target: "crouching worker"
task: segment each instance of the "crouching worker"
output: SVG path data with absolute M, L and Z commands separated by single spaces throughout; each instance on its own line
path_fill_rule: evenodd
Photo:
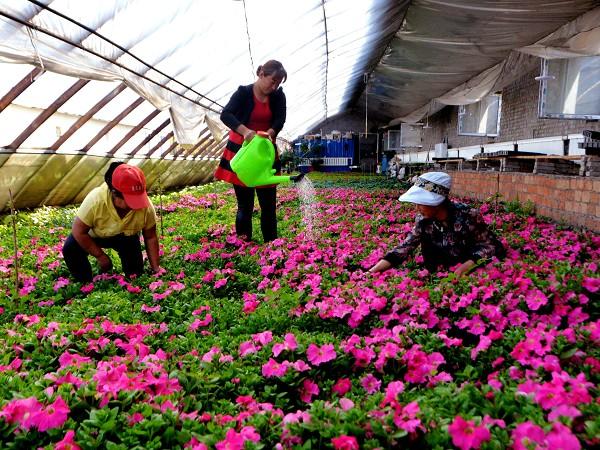
M 63 245 L 63 256 L 71 275 L 78 281 L 87 282 L 92 280 L 92 269 L 87 255 L 93 256 L 97 261 L 102 273 L 109 272 L 112 268 L 112 261 L 102 249 L 106 248 L 115 249 L 119 255 L 124 273 L 128 276 L 141 274 L 143 270 L 143 260 L 139 234 L 140 230 L 143 236 L 150 267 L 154 273 L 159 272 L 159 245 L 156 230 L 156 217 L 154 208 L 146 193 L 146 184 L 144 174 L 139 168 L 120 162 L 112 162 L 105 175 L 105 183 L 91 191 L 85 198 L 78 211 L 72 227 L 72 232 Z
M 429 172 L 420 176 L 409 190 L 401 196 L 398 200 L 416 204 L 418 213 L 412 230 L 401 244 L 389 252 L 374 266 L 368 271 L 377 273 L 399 265 L 420 245 L 425 267 L 433 274 L 439 267 L 448 268 L 459 264 L 454 273 L 458 276 L 465 274 L 481 259 L 496 257 L 501 260 L 505 254 L 505 249 L 492 231 L 487 226 L 478 211 L 466 205 L 452 202 L 448 199 L 451 186 L 451 176 L 442 172 Z

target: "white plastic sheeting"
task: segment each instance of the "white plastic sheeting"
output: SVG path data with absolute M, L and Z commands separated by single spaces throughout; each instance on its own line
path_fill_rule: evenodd
M 464 104 L 478 101 L 494 89 L 498 89 L 499 80 L 508 81 L 524 72 L 518 68 L 531 69 L 531 59 L 511 54 L 511 50 L 530 45 L 547 36 L 568 22 L 600 5 L 599 1 L 589 0 L 545 1 L 539 0 L 481 0 L 476 2 L 469 0 L 413 0 L 410 6 L 404 22 L 381 62 L 375 70 L 368 91 L 368 102 L 382 119 L 393 117 L 392 125 L 401 121 L 414 122 L 448 104 Z M 565 28 L 563 41 L 586 32 L 599 24 L 577 21 Z M 531 48 L 528 53 L 536 54 Z M 552 43 L 544 43 L 545 48 Z
M 160 110 L 169 110 L 178 143 L 194 144 L 205 125 L 206 107 L 218 112 L 239 85 L 253 83 L 257 66 L 269 59 L 282 60 L 290 78 L 283 86 L 288 98 L 288 120 L 283 132 L 284 137 L 293 138 L 312 126 L 343 110 L 361 92 L 363 73 L 376 63 L 381 50 L 396 30 L 408 1 L 374 0 L 349 3 L 345 0 L 310 0 L 294 1 L 266 0 L 169 0 L 47 0 L 40 2 L 21 0 L 0 0 L 0 11 L 5 13 L 0 19 L 0 57 L 5 61 L 35 64 L 59 73 L 88 79 L 109 81 L 120 80 Z M 220 135 L 217 121 L 208 119 L 207 123 L 212 131 Z M 89 31 L 91 30 L 119 45 L 121 49 Z M 62 14 L 85 26 L 88 30 L 55 13 Z M 27 22 L 35 26 L 34 31 L 23 25 Z M 35 3 L 43 3 L 52 9 L 44 9 Z

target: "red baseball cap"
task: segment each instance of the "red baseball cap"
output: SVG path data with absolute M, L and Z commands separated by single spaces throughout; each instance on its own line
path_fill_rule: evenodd
M 151 203 L 146 193 L 146 183 L 144 173 L 137 167 L 126 164 L 120 164 L 114 171 L 112 177 L 112 186 L 121 193 L 127 205 L 132 209 L 140 209 L 149 207 Z

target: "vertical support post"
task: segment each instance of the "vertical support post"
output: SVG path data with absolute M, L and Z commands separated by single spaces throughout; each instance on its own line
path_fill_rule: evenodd
M 9 196 L 10 202 L 11 214 L 13 233 L 14 261 L 15 277 L 15 287 L 13 299 L 17 299 L 19 288 L 19 272 L 18 249 L 17 239 L 16 216 L 16 211 L 14 205 L 14 201 L 12 191 L 9 187 Z

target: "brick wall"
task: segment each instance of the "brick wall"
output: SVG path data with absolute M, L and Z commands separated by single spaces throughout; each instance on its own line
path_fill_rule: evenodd
M 449 172 L 453 179 L 452 194 L 458 196 L 464 196 L 483 200 L 499 192 L 503 201 L 519 200 L 522 204 L 530 200 L 536 205 L 536 214 L 552 218 L 556 221 L 583 227 L 600 232 L 600 177 L 592 177 L 588 178 L 552 175 L 541 175 L 525 173 L 513 173 L 462 171 Z
M 433 128 L 425 130 L 423 139 L 425 149 L 437 143 L 442 142 L 444 137 L 448 137 L 448 143 L 454 148 L 458 147 L 536 138 L 580 133 L 585 129 L 600 131 L 600 121 L 545 119 L 538 118 L 539 82 L 534 79 L 539 73 L 539 68 L 537 68 L 503 89 L 502 98 L 500 133 L 497 138 L 462 136 L 458 136 L 458 106 L 448 106 L 429 118 L 429 123 Z

